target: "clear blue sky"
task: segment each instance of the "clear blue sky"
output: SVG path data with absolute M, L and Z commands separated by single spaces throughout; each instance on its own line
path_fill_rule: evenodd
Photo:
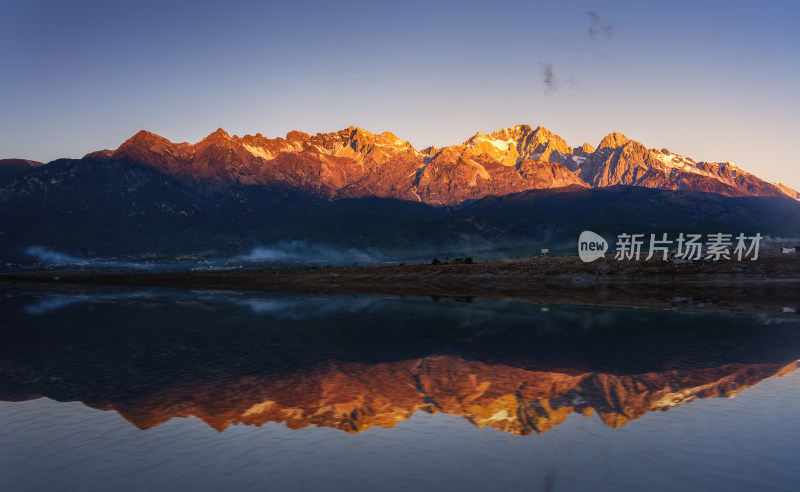
M 800 188 L 800 5 L 796 2 L 681 2 L 533 2 L 366 2 L 339 1 L 323 2 L 115 2 L 4 0 L 0 6 L 0 158 L 21 157 L 45 161 L 60 157 L 77 157 L 100 148 L 114 148 L 141 128 L 174 140 L 195 142 L 220 126 L 232 134 L 260 133 L 273 138 L 296 128 L 313 134 L 357 125 L 374 132 L 389 130 L 420 148 L 460 143 L 479 130 L 486 132 L 520 123 L 545 126 L 577 146 L 586 140 L 595 146 L 606 133 L 618 130 L 650 147 L 666 148 L 699 160 L 730 161 L 769 180 Z M 548 66 L 552 74 L 550 87 L 544 81 Z

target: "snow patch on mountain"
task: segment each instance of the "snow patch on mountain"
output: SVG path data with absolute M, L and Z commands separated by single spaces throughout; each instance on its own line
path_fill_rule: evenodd
M 666 166 L 683 170 L 690 170 L 696 168 L 696 164 L 693 160 L 685 158 L 677 154 L 669 153 L 663 153 L 659 151 L 654 151 L 655 157 Z
M 683 156 L 666 151 L 660 151 L 653 149 L 651 152 L 657 160 L 663 164 L 667 170 L 671 169 L 683 172 L 687 172 L 710 177 L 727 184 L 727 180 L 721 179 L 719 176 L 704 170 L 697 167 L 697 163 L 692 159 L 683 157 Z
M 474 139 L 471 146 L 473 146 L 478 143 L 485 142 L 490 144 L 500 151 L 507 152 L 512 144 L 514 144 L 514 140 L 502 140 L 486 138 L 482 137 L 477 137 L 479 138 Z
M 262 148 L 245 144 L 242 146 L 250 153 L 257 157 L 268 160 L 273 158 L 273 155 L 268 151 Z

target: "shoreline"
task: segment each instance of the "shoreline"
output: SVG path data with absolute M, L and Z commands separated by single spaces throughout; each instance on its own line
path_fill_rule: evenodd
M 464 299 L 481 298 L 502 298 L 526 300 L 542 304 L 561 304 L 674 310 L 777 313 L 795 316 L 800 312 L 800 255 L 770 255 L 756 260 L 674 265 L 666 262 L 619 262 L 608 257 L 592 263 L 583 263 L 576 257 L 542 257 L 523 260 L 478 262 L 470 264 L 331 267 L 310 267 L 303 269 L 264 269 L 192 272 L 105 271 L 58 268 L 0 273 L 0 284 L 19 286 L 49 286 L 60 290 L 96 286 L 161 287 L 287 292 L 406 295 Z

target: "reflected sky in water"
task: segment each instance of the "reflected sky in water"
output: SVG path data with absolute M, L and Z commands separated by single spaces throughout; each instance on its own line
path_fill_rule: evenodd
M 0 463 L 0 483 L 5 490 L 264 489 L 417 489 L 505 488 L 515 490 L 706 490 L 714 488 L 792 490 L 800 476 L 794 465 L 800 418 L 800 324 L 795 314 L 742 315 L 545 306 L 520 301 L 280 294 L 175 290 L 112 290 L 56 291 L 0 289 Z

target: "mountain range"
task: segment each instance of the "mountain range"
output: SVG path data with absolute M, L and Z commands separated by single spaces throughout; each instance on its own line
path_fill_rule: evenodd
M 584 229 L 615 235 L 622 232 L 757 232 L 782 237 L 800 237 L 800 194 L 786 186 L 767 182 L 728 163 L 697 162 L 665 150 L 650 149 L 618 133 L 608 134 L 595 149 L 587 143 L 574 148 L 545 128 L 519 125 L 488 134 L 478 133 L 460 145 L 419 150 L 391 133 L 373 134 L 356 127 L 312 136 L 295 130 L 283 138 L 268 139 L 261 135 L 231 136 L 220 129 L 195 144 L 177 143 L 141 130 L 115 150 L 94 151 L 80 159 L 59 159 L 46 164 L 20 159 L 0 160 L 0 253 L 6 262 L 31 259 L 24 253 L 32 244 L 80 256 L 134 256 L 142 258 L 171 258 L 188 254 L 204 257 L 238 256 L 259 245 L 296 241 L 352 250 L 377 250 L 390 258 L 423 258 L 429 255 L 530 255 L 545 247 L 554 252 L 573 252 L 575 237 Z
M 433 205 L 456 205 L 490 195 L 502 195 L 529 190 L 573 186 L 598 188 L 619 185 L 639 186 L 657 189 L 714 192 L 729 196 L 789 196 L 799 200 L 798 192 L 781 184 L 768 183 L 728 162 L 698 162 L 665 150 L 649 149 L 617 132 L 605 136 L 596 148 L 587 143 L 575 148 L 568 146 L 564 139 L 541 126 L 534 129 L 527 125 L 518 125 L 488 134 L 479 132 L 460 145 L 417 150 L 409 143 L 388 132 L 373 134 L 361 128 L 350 127 L 341 131 L 314 135 L 293 131 L 284 138 L 267 139 L 261 135 L 230 136 L 221 128 L 195 144 L 175 143 L 146 131 L 139 132 L 116 149 L 90 153 L 84 159 L 125 159 L 142 164 L 182 180 L 286 187 L 330 199 L 372 196 L 422 202 Z

